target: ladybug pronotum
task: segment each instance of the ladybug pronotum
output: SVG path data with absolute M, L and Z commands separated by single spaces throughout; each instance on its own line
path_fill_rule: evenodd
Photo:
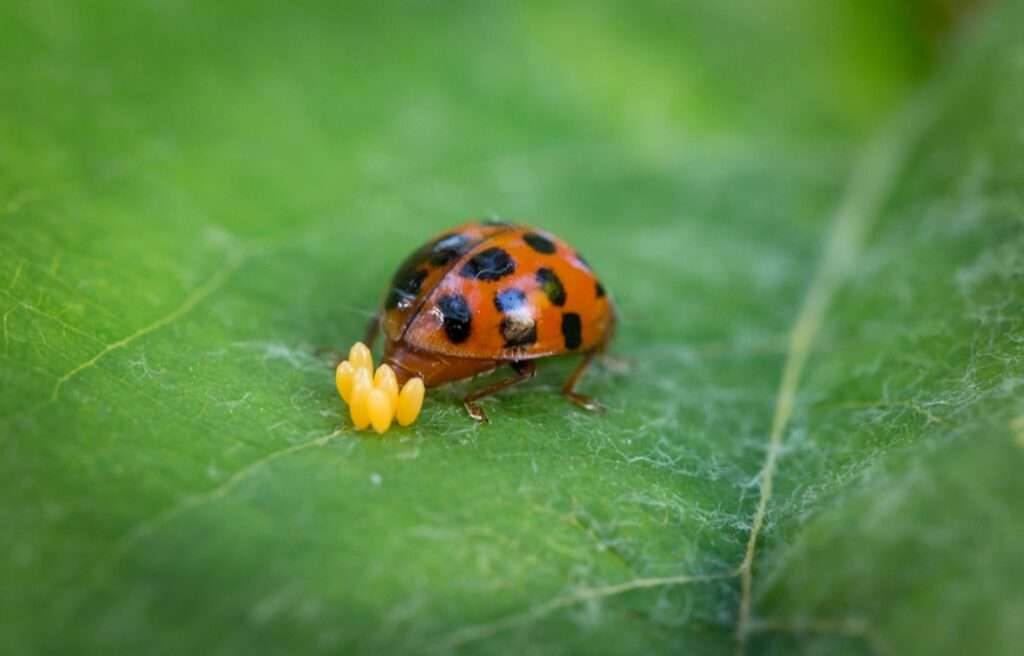
M 379 331 L 385 338 L 384 362 L 393 369 L 399 385 L 419 377 L 427 388 L 476 376 L 507 365 L 514 371 L 510 377 L 468 393 L 462 400 L 469 416 L 478 421 L 488 421 L 478 400 L 535 376 L 535 360 L 566 354 L 582 354 L 582 360 L 562 386 L 561 395 L 588 411 L 601 408 L 594 400 L 576 392 L 574 388 L 595 355 L 605 349 L 612 336 L 617 316 L 611 299 L 584 259 L 570 246 L 553 235 L 530 227 L 500 222 L 468 223 L 436 236 L 409 256 L 393 277 L 383 305 L 368 327 L 365 341 L 371 349 Z

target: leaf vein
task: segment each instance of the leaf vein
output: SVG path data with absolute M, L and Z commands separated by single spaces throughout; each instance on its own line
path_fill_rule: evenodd
M 529 624 L 564 608 L 587 602 L 615 596 L 638 590 L 659 587 L 678 586 L 734 577 L 734 572 L 718 573 L 668 576 L 631 579 L 620 583 L 580 589 L 554 598 L 521 612 L 509 615 L 495 621 L 462 627 L 436 643 L 433 650 L 441 652 L 447 652 L 465 644 L 489 638 L 505 630 Z
M 763 530 L 785 432 L 794 409 L 800 379 L 831 302 L 849 274 L 863 247 L 867 235 L 891 194 L 894 181 L 906 166 L 910 153 L 924 131 L 931 124 L 933 101 L 927 87 L 875 135 L 855 162 L 848 185 L 834 216 L 819 265 L 789 334 L 788 346 L 773 411 L 766 456 L 758 475 L 760 492 L 743 559 L 738 569 L 741 581 L 741 596 L 735 635 L 737 656 L 746 654 L 746 638 L 751 626 L 752 577 L 757 541 Z
M 205 299 L 224 285 L 231 275 L 244 261 L 247 257 L 239 255 L 230 257 L 226 265 L 186 297 L 182 303 L 169 313 L 129 335 L 106 346 L 90 358 L 71 369 L 56 381 L 51 396 L 51 401 L 58 400 L 62 386 L 79 373 L 94 366 L 104 357 L 114 351 L 125 347 L 137 340 L 165 326 L 186 315 Z
M 92 590 L 100 586 L 110 575 L 114 566 L 120 561 L 138 544 L 175 519 L 198 507 L 224 497 L 238 485 L 250 477 L 253 473 L 274 461 L 295 453 L 324 446 L 332 439 L 344 432 L 340 428 L 329 433 L 308 441 L 288 446 L 271 452 L 237 470 L 221 483 L 206 491 L 186 496 L 177 503 L 150 518 L 139 523 L 125 533 L 115 543 L 108 556 L 94 566 L 92 570 Z

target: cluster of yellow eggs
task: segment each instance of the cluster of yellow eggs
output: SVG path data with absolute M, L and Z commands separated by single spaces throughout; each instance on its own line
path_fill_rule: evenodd
M 336 386 L 341 397 L 349 406 L 351 419 L 356 429 L 361 430 L 371 426 L 378 434 L 382 434 L 390 428 L 393 420 L 397 420 L 400 425 L 407 426 L 415 422 L 420 413 L 425 393 L 423 381 L 419 378 L 410 378 L 400 390 L 394 370 L 387 364 L 381 364 L 374 373 L 372 354 L 365 344 L 358 342 L 350 350 L 349 359 L 340 363 L 336 370 Z

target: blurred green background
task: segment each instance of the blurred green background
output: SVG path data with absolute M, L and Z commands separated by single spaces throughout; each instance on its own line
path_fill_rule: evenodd
M 921 654 L 1014 654 L 1024 642 L 1024 338 L 1024 9 L 1019 2 L 910 1 L 389 3 L 15 2 L 0 10 L 0 653 Z M 429 235 L 480 216 L 526 221 L 556 232 L 585 253 L 619 303 L 622 321 L 611 359 L 592 370 L 581 387 L 609 406 L 601 417 L 578 412 L 554 393 L 574 362 L 547 362 L 536 381 L 487 402 L 491 426 L 470 423 L 457 400 L 467 386 L 431 392 L 419 423 L 379 439 L 351 432 L 320 346 L 346 347 L 360 335 L 397 263 Z

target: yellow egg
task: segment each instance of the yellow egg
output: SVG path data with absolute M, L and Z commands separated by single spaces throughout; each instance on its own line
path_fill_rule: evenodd
M 374 377 L 374 384 L 375 388 L 382 390 L 388 395 L 393 408 L 397 408 L 399 395 L 399 389 L 396 376 L 393 369 L 388 364 L 382 364 L 378 368 Z
M 361 342 L 357 342 L 350 348 L 349 361 L 355 369 L 365 368 L 372 372 L 373 368 L 372 354 L 369 348 Z
M 344 361 L 338 365 L 336 372 L 336 385 L 341 398 L 347 403 L 350 401 L 354 379 L 354 369 L 350 362 Z
M 425 388 L 422 379 L 417 377 L 409 380 L 403 387 L 400 393 L 397 408 L 397 420 L 401 426 L 407 426 L 415 422 L 421 410 L 425 392 Z
M 368 400 L 370 393 L 373 389 L 372 382 L 370 378 L 369 370 L 364 368 L 356 369 L 350 403 L 350 415 L 353 423 L 356 429 L 361 430 L 367 427 L 370 423 Z
M 372 389 L 369 393 L 367 401 L 368 412 L 373 428 L 378 434 L 382 434 L 387 431 L 391 424 L 395 414 L 395 408 L 386 391 L 379 389 Z

